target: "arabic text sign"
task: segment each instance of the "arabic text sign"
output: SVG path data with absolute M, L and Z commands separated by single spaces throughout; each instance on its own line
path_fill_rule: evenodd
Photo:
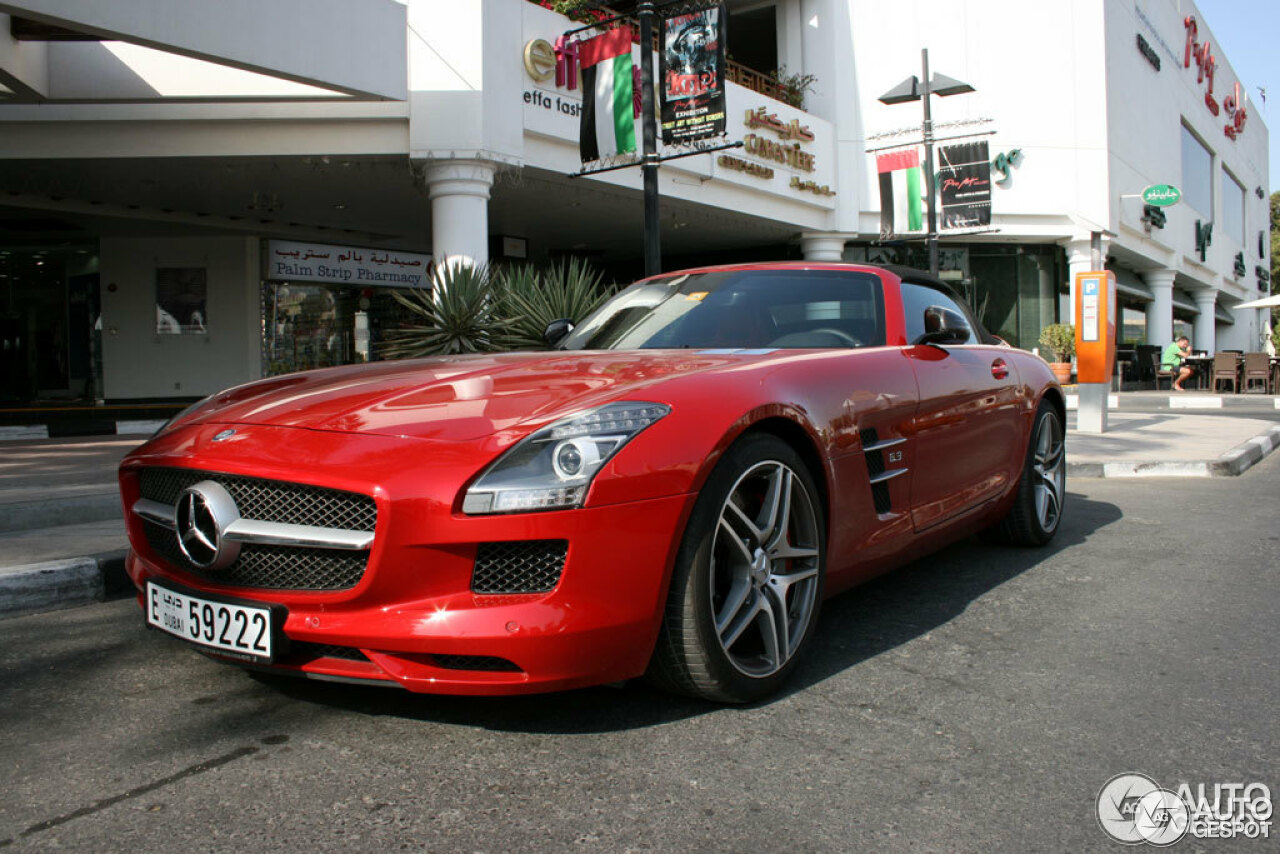
M 397 251 L 273 240 L 268 242 L 265 279 L 277 281 L 310 281 L 359 286 L 409 287 L 425 285 L 428 280 L 431 256 Z

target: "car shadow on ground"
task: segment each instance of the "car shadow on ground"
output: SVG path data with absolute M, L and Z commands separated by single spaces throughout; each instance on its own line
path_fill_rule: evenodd
M 566 734 L 607 732 L 655 726 L 709 713 L 768 706 L 932 631 L 964 612 L 973 601 L 1017 576 L 1034 569 L 1056 554 L 1085 541 L 1091 532 L 1119 520 L 1123 514 L 1116 505 L 1091 500 L 1079 493 L 1069 493 L 1063 524 L 1054 540 L 1045 548 L 1023 548 L 986 545 L 974 536 L 831 599 L 824 606 L 815 641 L 783 692 L 751 706 L 728 707 L 659 692 L 637 680 L 624 686 L 591 688 L 545 695 L 479 698 L 419 695 L 392 689 L 314 682 L 285 677 L 260 677 L 274 689 L 294 699 L 357 714 L 388 716 L 503 731 Z

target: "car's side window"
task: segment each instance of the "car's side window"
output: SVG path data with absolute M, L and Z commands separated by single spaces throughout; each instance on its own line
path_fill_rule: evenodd
M 963 343 L 977 343 L 978 339 L 968 320 L 965 310 L 949 295 L 933 288 L 904 281 L 901 286 L 904 314 L 906 338 L 909 343 L 917 343 L 927 333 L 939 331 L 944 328 L 951 330 L 963 330 L 967 337 Z

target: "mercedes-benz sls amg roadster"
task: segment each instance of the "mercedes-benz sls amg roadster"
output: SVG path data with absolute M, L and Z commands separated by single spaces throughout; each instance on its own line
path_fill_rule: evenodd
M 619 682 L 642 676 L 669 690 L 722 702 L 749 702 L 779 688 L 812 642 L 823 599 L 974 532 L 1021 545 L 1045 544 L 1060 526 L 1065 498 L 1064 397 L 1044 361 L 987 333 L 952 288 L 917 271 L 846 264 L 772 263 L 694 269 L 651 277 L 623 289 L 577 327 L 553 324 L 564 335 L 549 350 L 379 362 L 268 378 L 215 394 L 178 416 L 121 463 L 120 478 L 131 548 L 127 564 L 146 623 L 221 661 L 314 678 L 400 686 L 419 693 L 510 694 Z

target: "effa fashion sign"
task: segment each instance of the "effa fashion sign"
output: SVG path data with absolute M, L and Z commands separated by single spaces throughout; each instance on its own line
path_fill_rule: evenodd
M 1221 105 L 1214 96 L 1214 82 L 1217 62 L 1207 38 L 1203 41 L 1199 40 L 1198 25 L 1195 17 L 1190 15 L 1184 19 L 1185 41 L 1184 68 L 1191 68 L 1193 61 L 1197 68 L 1197 83 L 1205 85 L 1204 103 L 1215 117 L 1225 110 L 1229 120 L 1224 126 L 1224 134 L 1234 140 L 1244 129 L 1247 119 L 1247 111 L 1241 96 L 1239 80 L 1235 83 L 1233 92 L 1224 98 Z

